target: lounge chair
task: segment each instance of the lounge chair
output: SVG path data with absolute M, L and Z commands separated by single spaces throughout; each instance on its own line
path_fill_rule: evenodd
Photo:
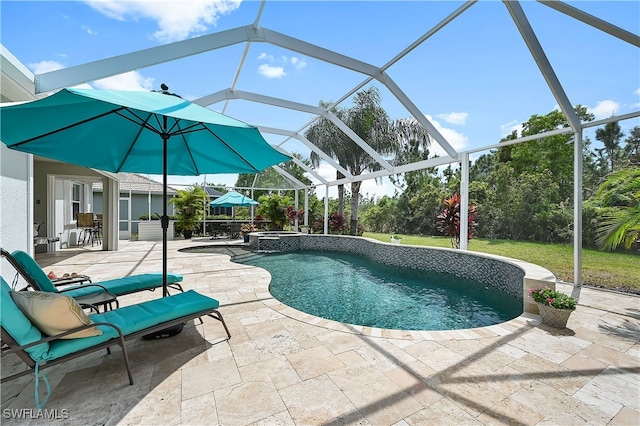
M 103 292 L 107 292 L 115 296 L 120 296 L 146 290 L 154 290 L 163 286 L 162 273 L 151 273 L 141 274 L 120 278 L 76 286 L 59 290 L 32 257 L 26 252 L 17 250 L 10 254 L 5 250 L 0 248 L 0 254 L 7 259 L 34 290 L 55 293 L 63 293 L 72 297 L 81 302 L 83 298 Z M 184 291 L 179 283 L 184 279 L 181 275 L 167 272 L 167 278 L 168 288 Z
M 133 381 L 125 341 L 144 336 L 204 316 L 208 316 L 222 322 L 229 340 L 231 336 L 227 326 L 217 309 L 220 305 L 218 301 L 191 290 L 98 314 L 93 314 L 86 317 L 93 322 L 88 324 L 79 320 L 80 325 L 54 335 L 47 336 L 41 329 L 62 326 L 56 323 L 63 315 L 56 308 L 56 315 L 43 318 L 44 313 L 52 311 L 41 307 L 29 309 L 24 307 L 20 308 L 13 298 L 22 299 L 27 295 L 56 299 L 56 305 L 69 305 L 75 303 L 72 298 L 56 294 L 27 291 L 12 292 L 6 281 L 0 276 L 0 286 L 2 357 L 15 353 L 26 363 L 29 369 L 1 378 L 2 383 L 34 372 L 36 377 L 36 404 L 41 408 L 38 400 L 37 385 L 39 381 L 39 370 L 106 348 L 116 345 L 122 346 L 124 362 L 131 385 Z M 68 336 L 79 332 L 89 334 L 89 337 L 68 338 Z M 77 314 L 77 310 L 70 309 L 73 313 L 72 317 Z M 38 323 L 40 328 L 35 326 L 34 322 Z

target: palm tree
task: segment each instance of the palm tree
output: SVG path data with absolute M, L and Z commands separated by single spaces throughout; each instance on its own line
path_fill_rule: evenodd
M 342 159 L 344 152 L 344 148 L 352 144 L 347 135 L 340 131 L 329 119 L 322 118 L 314 124 L 305 132 L 305 136 L 317 146 L 321 150 L 333 158 L 338 160 L 339 163 L 344 166 Z M 344 215 L 344 184 L 338 185 L 338 215 Z M 343 108 L 334 107 L 329 110 L 341 121 L 346 122 L 347 111 Z M 320 165 L 321 158 L 317 153 L 311 152 L 310 159 L 315 169 Z M 321 100 L 319 106 L 324 109 L 328 108 L 330 104 Z M 345 177 L 340 171 L 336 171 L 336 181 Z
M 381 99 L 378 89 L 373 86 L 356 94 L 353 99 L 354 105 L 350 108 L 332 108 L 331 111 L 382 156 L 398 156 L 407 145 L 414 144 L 417 139 L 426 146 L 429 142 L 429 137 L 425 129 L 415 120 L 400 120 L 392 122 L 381 105 Z M 355 143 L 326 118 L 322 118 L 305 132 L 305 136 L 327 154 L 338 160 L 339 164 L 356 177 L 366 171 L 376 171 L 381 168 L 380 164 Z M 358 229 L 358 210 L 361 181 L 353 181 L 351 185 L 351 212 L 350 231 L 351 235 L 357 235 Z M 344 203 L 344 190 L 339 185 L 338 189 L 339 209 L 338 213 L 342 214 Z M 319 166 L 320 158 L 312 152 L 311 159 L 315 167 Z M 341 173 L 337 171 L 337 180 L 343 177 Z M 321 102 L 320 106 L 327 107 L 326 103 Z
M 632 167 L 626 169 L 622 169 L 610 175 L 597 191 L 596 195 L 608 206 L 598 229 L 599 235 L 597 242 L 602 250 L 612 250 L 622 245 L 627 249 L 631 248 L 634 243 L 640 240 L 640 168 Z

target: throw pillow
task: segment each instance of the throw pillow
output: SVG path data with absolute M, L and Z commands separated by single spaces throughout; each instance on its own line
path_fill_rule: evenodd
M 36 291 L 10 291 L 11 297 L 18 307 L 32 322 L 40 331 L 49 336 L 54 336 L 80 326 L 94 323 L 84 312 L 80 306 L 73 298 L 55 293 L 42 292 Z M 60 339 L 71 339 L 101 335 L 103 332 L 96 327 L 92 327 L 63 337 Z

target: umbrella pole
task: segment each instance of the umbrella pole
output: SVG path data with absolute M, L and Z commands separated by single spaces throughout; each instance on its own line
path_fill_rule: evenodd
M 167 117 L 163 115 L 163 132 L 161 133 L 163 154 L 163 214 L 161 218 L 161 222 L 163 238 L 162 243 L 162 273 L 163 297 L 169 297 L 167 285 L 167 259 L 168 255 L 167 244 L 167 236 L 169 219 L 167 213 L 167 208 L 168 196 L 167 192 L 168 180 L 168 142 L 170 135 L 166 133 L 167 125 Z M 178 324 L 143 336 L 143 339 L 150 340 L 169 337 L 179 334 L 183 329 L 184 324 Z
M 168 143 L 169 135 L 165 133 L 162 133 L 163 149 L 163 214 L 161 220 L 163 238 L 162 253 L 163 297 L 168 297 L 167 282 L 167 256 L 167 236 L 169 219 L 167 213 L 168 194 L 167 196 L 168 174 Z M 166 127 L 166 115 L 164 118 L 165 129 Z
M 168 144 L 169 134 L 163 133 L 161 135 L 163 143 L 163 214 L 161 218 L 161 225 L 163 230 L 162 261 L 162 265 L 163 269 L 162 273 L 163 291 L 163 297 L 168 297 L 167 282 L 167 241 L 168 221 L 167 208 L 168 194 L 167 196 L 168 156 L 167 152 Z M 183 329 L 184 324 L 178 324 L 143 336 L 143 339 L 150 340 L 169 337 L 180 333 Z M 164 117 L 164 123 L 166 129 L 166 117 Z

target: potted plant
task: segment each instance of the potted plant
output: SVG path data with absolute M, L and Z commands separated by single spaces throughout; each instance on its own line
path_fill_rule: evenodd
M 537 289 L 533 288 L 529 290 L 529 296 L 537 303 L 543 324 L 558 328 L 565 328 L 569 317 L 576 307 L 576 302 L 574 298 L 563 293 L 545 286 L 542 286 Z
M 253 224 L 249 223 L 245 223 L 241 225 L 240 231 L 240 235 L 242 236 L 245 243 L 249 242 L 249 234 L 253 232 L 257 231 L 257 229 Z
M 392 234 L 391 237 L 391 243 L 394 244 L 401 244 L 401 236 L 397 234 Z
M 169 201 L 175 206 L 176 212 L 176 226 L 182 233 L 186 239 L 190 239 L 195 229 L 201 225 L 203 217 L 205 201 L 209 198 L 207 194 L 200 186 L 195 186 L 189 188 L 177 191 L 177 195 Z

